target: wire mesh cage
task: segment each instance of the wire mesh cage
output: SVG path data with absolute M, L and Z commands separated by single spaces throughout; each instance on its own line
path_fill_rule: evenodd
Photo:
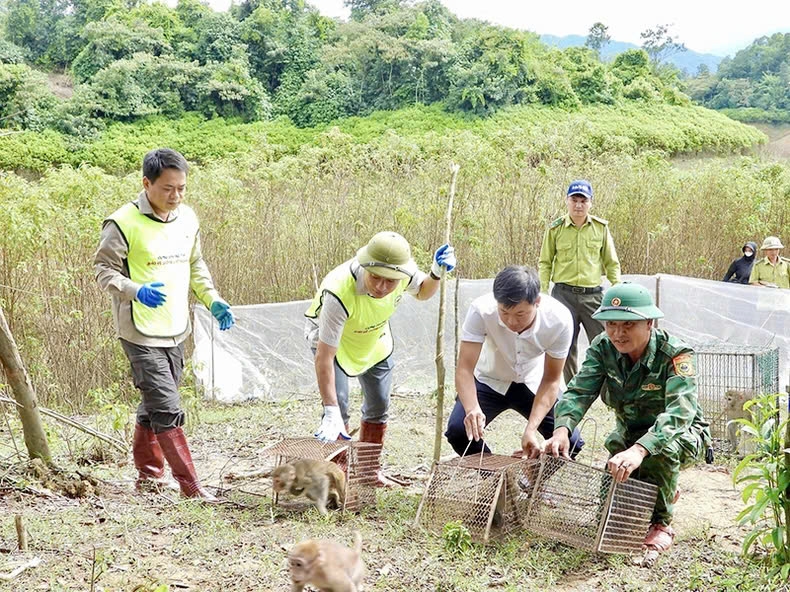
M 640 551 L 649 526 L 658 491 L 655 485 L 632 478 L 618 484 L 608 472 L 570 460 L 543 455 L 539 459 L 530 461 L 529 472 L 531 488 L 524 526 L 530 531 L 588 551 L 607 553 L 628 553 Z
M 473 541 L 487 543 L 522 527 L 522 518 L 526 515 L 527 505 L 529 501 L 528 482 L 529 461 L 512 457 L 492 454 L 475 454 L 437 463 L 434 466 L 417 512 L 415 523 L 433 532 L 440 533 L 448 522 L 459 521 L 467 528 Z
M 748 417 L 743 411 L 743 403 L 747 400 L 759 395 L 779 392 L 779 348 L 750 346 L 727 343 L 701 345 L 696 348 L 697 358 L 697 382 L 699 398 L 706 420 L 710 422 L 712 435 L 719 450 L 734 451 L 738 444 L 732 441 L 732 427 L 728 433 L 727 422 L 735 417 Z
M 268 449 L 267 453 L 276 457 L 275 467 L 301 459 L 334 461 L 343 469 L 346 476 L 346 493 L 340 510 L 359 513 L 364 507 L 374 506 L 376 501 L 375 492 L 382 445 L 375 443 L 352 441 L 340 441 L 324 443 L 314 438 L 286 438 Z M 280 502 L 278 494 L 274 494 L 272 498 L 274 506 Z

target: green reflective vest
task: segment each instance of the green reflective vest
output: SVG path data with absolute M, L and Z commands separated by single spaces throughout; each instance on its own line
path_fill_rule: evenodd
M 358 376 L 391 355 L 394 345 L 388 320 L 394 313 L 408 285 L 406 280 L 400 282 L 395 290 L 383 298 L 374 298 L 366 294 L 356 294 L 357 274 L 364 271 L 360 268 L 352 270 L 353 260 L 344 263 L 332 270 L 324 279 L 305 315 L 311 318 L 318 318 L 324 297 L 327 292 L 338 298 L 348 315 L 336 355 L 336 360 L 341 369 L 349 376 Z
M 125 237 L 128 246 L 127 261 L 129 278 L 136 283 L 161 282 L 165 285 L 161 289 L 167 296 L 166 303 L 156 308 L 148 307 L 136 301 L 132 301 L 131 312 L 134 326 L 141 334 L 151 337 L 174 337 L 182 334 L 188 329 L 189 321 L 188 299 L 191 271 L 190 259 L 199 228 L 198 220 L 191 208 L 182 204 L 179 208 L 177 217 L 167 222 L 157 220 L 140 213 L 136 203 L 130 202 L 121 207 L 108 218 L 116 223 Z

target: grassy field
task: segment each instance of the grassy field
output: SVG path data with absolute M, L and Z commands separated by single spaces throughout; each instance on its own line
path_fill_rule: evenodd
M 777 586 L 761 583 L 759 565 L 741 559 L 737 552 L 743 533 L 733 522 L 741 503 L 724 466 L 692 468 L 683 473 L 675 524 L 679 532 L 675 548 L 651 569 L 633 566 L 630 557 L 594 555 L 525 533 L 458 555 L 446 549 L 442 538 L 412 525 L 429 469 L 432 451 L 433 405 L 420 396 L 395 396 L 385 453 L 386 471 L 411 479 L 412 486 L 378 492 L 376 505 L 355 516 L 333 513 L 324 519 L 314 510 L 302 514 L 271 507 L 268 479 L 226 481 L 225 476 L 267 466 L 271 461 L 261 451 L 284 436 L 305 436 L 317 425 L 319 406 L 317 400 L 291 400 L 280 404 L 200 408 L 200 426 L 192 431 L 191 441 L 199 472 L 208 485 L 221 488 L 234 503 L 212 508 L 171 496 L 136 494 L 133 489 L 134 470 L 129 458 L 113 456 L 88 468 L 77 464 L 101 457 L 93 443 L 56 425 L 50 431 L 62 468 L 99 477 L 98 494 L 76 499 L 32 493 L 42 485 L 35 478 L 22 479 L 23 466 L 14 464 L 7 428 L 0 428 L 0 456 L 5 459 L 0 477 L 0 572 L 6 572 L 24 555 L 14 550 L 16 539 L 12 515 L 23 514 L 30 536 L 30 551 L 23 557 L 40 556 L 44 563 L 18 577 L 11 586 L 14 590 L 161 592 L 169 590 L 251 592 L 288 590 L 285 556 L 291 545 L 307 537 L 331 537 L 350 544 L 354 529 L 362 532 L 367 566 L 366 590 L 414 592 L 539 591 L 622 591 L 661 590 L 736 591 L 777 590 Z M 497 419 L 486 434 L 495 451 L 507 453 L 518 447 L 524 421 L 511 411 Z M 595 409 L 599 430 L 597 450 L 592 451 L 593 424 L 586 424 L 584 436 L 590 444 L 583 459 L 600 464 L 602 458 L 601 442 L 612 423 L 607 411 Z M 442 455 L 452 454 L 446 443 Z

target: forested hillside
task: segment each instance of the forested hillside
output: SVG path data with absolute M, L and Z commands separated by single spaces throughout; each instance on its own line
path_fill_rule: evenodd
M 756 40 L 747 48 L 738 52 L 733 58 L 726 58 L 721 63 L 716 75 L 703 71 L 688 82 L 687 91 L 694 100 L 710 108 L 726 110 L 727 114 L 742 121 L 790 122 L 790 33 L 778 33 L 768 37 L 762 37 Z
M 256 121 L 284 115 L 301 127 L 384 109 L 440 102 L 448 110 L 486 115 L 511 104 L 553 105 L 573 108 L 593 103 L 612 104 L 620 100 L 644 100 L 686 105 L 688 98 L 677 90 L 676 76 L 655 70 L 642 50 L 627 51 L 604 65 L 595 52 L 583 48 L 553 49 L 541 43 L 537 35 L 455 17 L 438 0 L 427 0 L 413 5 L 395 0 L 353 0 L 350 23 L 325 18 L 303 0 L 246 0 L 222 14 L 195 0 L 179 0 L 175 8 L 139 0 L 3 0 L 0 48 L 0 118 L 5 129 L 52 129 L 75 136 L 91 137 L 113 121 L 128 122 L 156 114 L 176 119 L 186 112 Z M 70 82 L 54 87 L 52 72 L 64 72 Z

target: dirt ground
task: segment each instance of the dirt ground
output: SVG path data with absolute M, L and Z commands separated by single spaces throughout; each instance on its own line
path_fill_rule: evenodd
M 58 462 L 97 480 L 96 492 L 74 500 L 60 494 L 48 495 L 35 477 L 24 478 L 20 464 L 0 470 L 0 576 L 33 556 L 43 561 L 0 589 L 35 591 L 248 591 L 289 590 L 284 558 L 291 545 L 306 537 L 331 537 L 350 544 L 354 529 L 363 533 L 367 591 L 449 592 L 547 590 L 556 592 L 612 590 L 769 590 L 760 583 L 757 567 L 737 554 L 745 532 L 733 520 L 742 507 L 738 492 L 733 488 L 727 464 L 689 468 L 681 476 L 682 495 L 676 507 L 677 545 L 651 569 L 634 566 L 630 557 L 594 555 L 522 532 L 486 547 L 475 544 L 470 552 L 457 554 L 446 547 L 442 537 L 413 526 L 414 518 L 431 466 L 433 418 L 432 402 L 423 397 L 396 397 L 385 452 L 386 471 L 410 479 L 411 486 L 378 492 L 376 504 L 356 515 L 333 513 L 325 519 L 312 510 L 302 514 L 272 507 L 268 478 L 227 480 L 227 474 L 264 469 L 272 463 L 264 448 L 287 436 L 302 436 L 317 425 L 317 405 L 299 399 L 279 404 L 203 408 L 200 425 L 189 435 L 196 464 L 206 484 L 221 491 L 232 503 L 210 508 L 169 494 L 138 494 L 133 489 L 134 470 L 129 456 L 81 467 L 70 465 L 71 456 L 60 452 Z M 524 423 L 519 416 L 506 412 L 487 430 L 487 439 L 496 452 L 510 452 L 518 446 Z M 17 552 L 13 515 L 23 515 L 31 544 L 28 553 Z M 591 446 L 583 455 L 586 462 L 601 462 L 602 449 L 594 450 L 590 424 L 583 433 Z M 0 458 L 7 458 L 8 433 L 0 429 Z M 605 433 L 610 420 L 599 412 L 600 433 Z M 445 444 L 441 455 L 450 457 L 452 452 Z

